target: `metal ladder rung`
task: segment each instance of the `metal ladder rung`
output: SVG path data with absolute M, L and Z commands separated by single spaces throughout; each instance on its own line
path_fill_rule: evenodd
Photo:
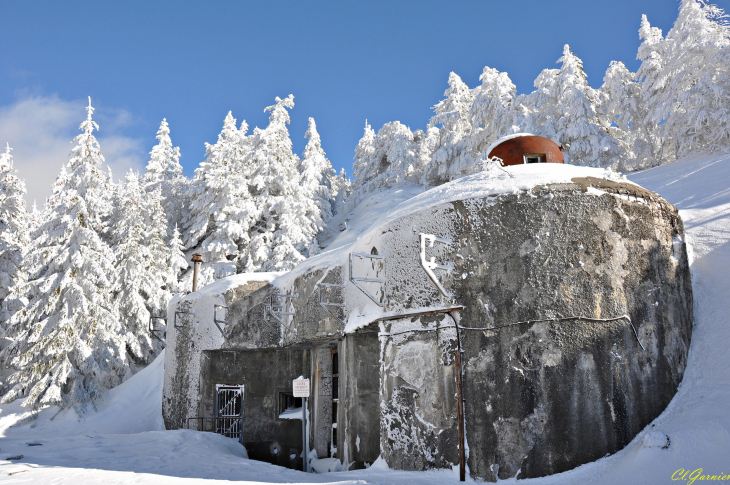
M 354 278 L 350 278 L 354 281 L 363 282 L 367 282 L 384 283 L 387 281 L 386 280 L 379 278 L 368 278 L 352 277 Z

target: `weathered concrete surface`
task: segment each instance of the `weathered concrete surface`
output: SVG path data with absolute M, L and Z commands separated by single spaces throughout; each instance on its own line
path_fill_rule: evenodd
M 459 463 L 456 382 L 454 363 L 457 346 L 457 336 L 453 321 L 449 315 L 437 314 L 384 322 L 381 326 L 381 377 L 380 381 L 381 409 L 381 447 L 385 461 L 402 470 L 426 470 L 436 468 L 449 468 Z
M 380 409 L 381 405 L 380 392 L 380 343 L 378 337 L 379 330 L 377 324 L 347 335 L 340 346 L 340 405 L 338 413 L 338 428 L 340 447 L 337 455 L 345 463 L 352 463 L 349 469 L 361 469 L 373 463 L 380 454 Z
M 452 351 L 457 335 L 451 317 L 403 317 L 407 314 L 464 306 L 461 312 L 452 312 L 461 325 L 458 336 L 463 352 L 463 376 L 469 469 L 472 477 L 493 481 L 514 476 L 532 477 L 561 472 L 619 450 L 666 407 L 682 378 L 691 335 L 692 297 L 682 224 L 675 208 L 656 195 L 632 184 L 587 177 L 568 183 L 539 186 L 527 192 L 459 200 L 405 215 L 363 235 L 349 251 L 358 254 L 376 254 L 385 259 L 357 260 L 352 268 L 356 278 L 382 279 L 378 282 L 354 282 L 346 258 L 313 259 L 282 284 L 251 288 L 219 297 L 229 305 L 230 334 L 224 339 L 210 321 L 197 315 L 212 314 L 212 300 L 178 303 L 179 309 L 200 306 L 191 319 L 205 349 L 301 348 L 340 345 L 341 367 L 338 429 L 339 457 L 361 467 L 382 453 L 391 468 L 418 469 L 449 466 L 459 458 L 455 440 Z M 168 356 L 165 395 L 167 426 L 176 428 L 184 417 L 198 411 L 199 354 L 177 337 Z M 295 295 L 287 304 L 289 329 L 266 320 L 263 307 L 273 291 Z M 435 271 L 437 281 L 446 289 L 443 294 L 426 273 L 420 257 L 422 235 L 447 240 L 425 245 L 425 257 L 452 269 Z M 320 283 L 337 284 L 322 300 L 345 305 L 323 308 L 319 303 Z M 420 359 L 423 381 L 410 371 L 409 359 Z M 328 412 L 324 409 L 313 413 L 324 431 Z M 427 408 L 424 398 L 439 406 Z M 379 324 L 380 338 L 371 332 Z
M 493 330 L 459 330 L 463 349 L 465 416 L 471 476 L 491 481 L 516 476 L 535 477 L 564 471 L 621 449 L 667 406 L 682 378 L 691 335 L 692 297 L 682 224 L 675 208 L 651 193 L 635 186 L 596 179 L 581 179 L 568 184 L 539 187 L 529 193 L 460 201 L 424 214 L 417 214 L 394 221 L 370 242 L 388 257 L 388 310 L 394 313 L 458 303 L 467 307 L 458 314 L 462 327 Z M 418 416 L 395 411 L 403 403 L 412 408 L 419 386 L 409 386 L 413 395 L 383 389 L 382 442 L 386 459 L 392 468 L 412 469 L 428 462 L 399 451 L 414 433 L 403 437 L 403 442 L 386 438 L 385 415 L 398 417 L 400 430 L 420 428 Z M 430 234 L 453 241 L 428 247 L 427 259 L 433 255 L 440 264 L 453 264 L 453 271 L 436 273 L 450 296 L 441 295 L 432 283 L 430 290 L 421 287 L 427 279 L 418 265 L 419 240 L 416 233 Z M 424 355 L 431 355 L 436 336 L 413 332 L 422 343 Z M 393 379 L 384 353 L 383 382 Z M 453 394 L 442 393 L 440 400 L 452 400 Z
M 215 416 L 216 384 L 244 385 L 243 414 L 244 444 L 250 458 L 292 468 L 302 469 L 302 429 L 301 420 L 279 419 L 280 409 L 279 402 L 280 394 L 292 394 L 292 380 L 301 375 L 308 375 L 310 366 L 310 354 L 309 350 L 284 349 L 282 350 L 246 351 L 233 351 L 223 350 L 202 352 L 201 381 L 199 400 L 199 416 Z
M 225 345 L 226 339 L 213 323 L 214 305 L 224 305 L 233 308 L 246 302 L 253 305 L 271 291 L 267 282 L 253 281 L 220 294 L 199 296 L 194 292 L 181 301 L 172 301 L 168 307 L 167 330 L 167 350 L 165 356 L 165 373 L 163 387 L 162 412 L 166 429 L 178 429 L 186 427 L 187 418 L 198 417 L 201 361 L 202 352 L 208 350 L 219 350 Z M 219 318 L 231 318 L 234 312 L 223 312 L 219 309 Z M 275 338 L 261 332 L 262 338 Z M 175 322 L 184 329 L 175 328 Z M 244 343 L 240 347 L 247 348 Z

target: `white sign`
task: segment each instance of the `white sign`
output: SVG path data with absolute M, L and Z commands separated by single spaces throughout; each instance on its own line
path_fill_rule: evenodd
M 293 391 L 294 397 L 310 397 L 310 383 L 309 379 L 294 379 L 293 382 Z

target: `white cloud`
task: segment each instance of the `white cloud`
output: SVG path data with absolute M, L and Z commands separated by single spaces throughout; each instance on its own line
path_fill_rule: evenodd
M 26 198 L 30 207 L 35 199 L 40 207 L 51 192 L 51 187 L 63 164 L 67 162 L 72 140 L 79 132 L 78 127 L 85 118 L 86 100 L 69 101 L 53 96 L 32 96 L 20 99 L 11 105 L 0 107 L 0 143 L 4 146 L 7 141 L 13 149 L 14 165 L 25 182 L 28 192 Z M 122 178 L 129 168 L 143 170 L 146 163 L 147 152 L 144 148 L 142 140 L 124 135 L 123 130 L 134 122 L 132 115 L 126 110 L 104 108 L 103 116 L 97 109 L 94 117 L 101 129 L 96 135 L 107 163 L 112 169 L 116 181 Z

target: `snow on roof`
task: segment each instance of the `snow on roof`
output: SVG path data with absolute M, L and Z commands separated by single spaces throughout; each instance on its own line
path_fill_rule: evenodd
M 496 147 L 502 143 L 509 140 L 520 137 L 527 136 L 536 136 L 530 133 L 514 133 L 516 134 L 507 135 L 500 138 L 493 142 L 483 153 L 489 154 Z
M 238 274 L 223 278 L 205 286 L 198 290 L 185 296 L 180 300 L 195 299 L 224 293 L 231 289 L 244 285 L 250 282 L 261 281 L 271 283 L 277 278 L 285 274 L 285 272 L 260 272 L 256 273 L 246 273 Z
M 629 183 L 621 174 L 609 169 L 576 166 L 568 164 L 541 163 L 510 166 L 490 169 L 466 176 L 424 191 L 424 187 L 414 185 L 395 188 L 373 194 L 356 207 L 350 215 L 349 227 L 335 239 L 325 251 L 302 262 L 290 272 L 286 273 L 272 283 L 276 286 L 283 289 L 292 285 L 295 278 L 315 268 L 333 267 L 344 264 L 352 247 L 357 241 L 396 219 L 440 205 L 459 200 L 520 193 L 542 185 L 562 183 L 571 183 L 571 179 L 578 177 L 593 177 Z

